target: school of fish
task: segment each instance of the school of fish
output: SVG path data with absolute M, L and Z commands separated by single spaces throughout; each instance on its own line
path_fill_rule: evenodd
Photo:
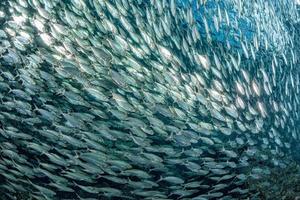
M 37 200 L 74 199 L 85 200 L 108 199 L 143 199 L 147 200 L 188 199 L 196 200 L 219 199 L 259 199 L 259 192 L 247 185 L 248 179 L 259 179 L 270 174 L 270 167 L 285 168 L 293 158 L 293 147 L 299 143 L 300 82 L 299 56 L 299 6 L 296 0 L 257 0 L 253 1 L 241 0 L 83 0 L 5 0 L 0 2 L 0 199 L 32 199 Z

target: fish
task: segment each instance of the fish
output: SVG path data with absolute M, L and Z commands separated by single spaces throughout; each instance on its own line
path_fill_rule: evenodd
M 116 0 L 73 0 L 69 1 L 49 0 L 12 0 L 0 2 L 0 199 L 17 199 L 21 197 L 32 199 L 228 199 L 248 199 L 257 198 L 261 191 L 257 189 L 264 185 L 268 187 L 274 184 L 265 184 L 265 178 L 271 175 L 273 169 L 286 169 L 295 159 L 293 148 L 299 144 L 300 119 L 299 82 L 299 6 L 293 1 L 263 1 L 250 2 L 238 0 L 219 1 L 205 0 L 152 0 L 148 1 Z M 260 187 L 254 188 L 253 181 Z

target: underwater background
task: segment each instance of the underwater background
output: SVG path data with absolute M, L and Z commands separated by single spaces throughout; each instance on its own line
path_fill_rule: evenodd
M 76 0 L 1 0 L 0 5 L 0 200 L 21 199 L 41 200 L 72 199 L 85 200 L 108 199 L 116 200 L 131 199 L 159 200 L 170 199 L 198 200 L 217 199 L 300 199 L 300 177 L 299 80 L 300 22 L 299 14 L 300 4 L 298 0 Z

